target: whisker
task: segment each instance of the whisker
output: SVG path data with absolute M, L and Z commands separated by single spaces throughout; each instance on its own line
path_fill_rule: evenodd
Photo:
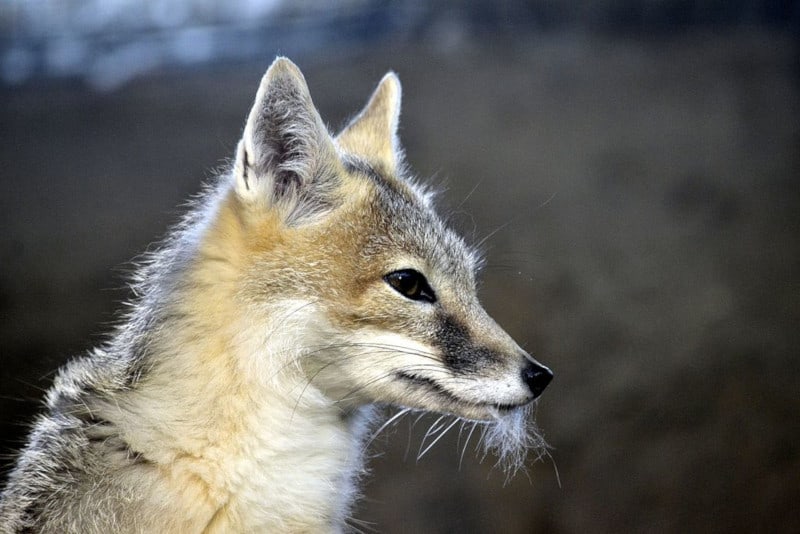
M 455 391 L 473 381 L 480 381 L 480 377 L 467 374 L 454 375 L 446 370 L 439 354 L 433 351 L 387 343 L 339 339 L 331 343 L 311 344 L 301 348 L 288 348 L 282 355 L 280 351 L 272 354 L 276 361 L 273 378 L 283 372 L 297 372 L 293 381 L 297 389 L 292 414 L 293 418 L 311 390 L 316 392 L 332 378 L 350 387 L 330 401 L 346 409 L 353 403 L 369 402 L 370 395 L 361 393 L 371 390 L 378 384 L 396 381 L 398 373 L 432 378 L 439 384 Z M 496 412 L 492 421 L 477 421 L 465 420 L 453 415 L 443 415 L 434 420 L 421 439 L 416 456 L 418 462 L 456 425 L 461 424 L 457 446 L 460 470 L 468 448 L 474 448 L 479 461 L 484 461 L 490 454 L 496 458 L 495 466 L 505 474 L 507 483 L 520 469 L 529 476 L 524 464 L 527 452 L 536 451 L 537 459 L 550 458 L 558 477 L 557 467 L 534 423 L 527 417 L 533 409 L 526 408 L 503 414 Z M 354 381 L 339 378 L 338 368 L 346 369 L 350 361 L 368 357 L 374 366 L 374 375 Z M 405 416 L 418 410 L 403 406 L 399 411 L 386 418 L 363 443 L 363 451 L 367 450 L 375 440 L 400 421 Z M 409 420 L 409 438 L 404 457 L 409 458 L 413 428 L 426 413 L 421 411 L 418 417 Z M 305 303 L 288 312 L 279 323 L 284 324 L 312 303 Z M 476 432 L 480 435 L 476 441 L 471 440 Z M 466 438 L 461 446 L 462 436 L 466 430 Z M 268 337 L 279 330 L 278 326 Z M 395 360 L 405 364 L 396 365 Z
M 498 233 L 510 225 L 514 221 L 512 220 L 500 225 L 476 243 L 474 246 L 476 249 L 480 249 L 487 241 L 493 237 Z
M 445 425 L 439 425 L 439 423 L 446 417 L 443 415 L 439 417 L 434 422 L 431 426 L 430 426 L 428 431 L 426 433 L 426 437 L 427 437 L 436 433 Z
M 418 461 L 450 430 L 454 426 L 458 423 L 459 419 L 455 418 L 447 427 L 442 430 L 439 434 L 425 449 L 418 453 L 417 460 Z
M 351 531 L 357 534 L 362 534 L 373 533 L 377 532 L 375 523 L 351 517 L 346 520 L 347 525 Z
M 383 431 L 388 427 L 394 423 L 396 423 L 399 419 L 408 414 L 412 410 L 409 408 L 403 408 L 385 422 L 372 434 L 363 447 L 363 451 L 367 449 L 377 437 Z
M 477 422 L 471 422 L 471 427 L 461 452 L 459 460 L 459 471 L 462 465 L 464 456 L 468 447 L 470 439 L 471 439 L 477 425 Z
M 562 489 L 562 485 L 560 477 L 559 471 L 554 458 L 548 449 L 544 449 L 543 455 L 547 457 L 550 461 L 553 467 L 559 489 Z
M 465 197 L 462 200 L 453 210 L 460 210 L 469 199 L 475 192 L 483 182 L 483 179 L 479 179 Z

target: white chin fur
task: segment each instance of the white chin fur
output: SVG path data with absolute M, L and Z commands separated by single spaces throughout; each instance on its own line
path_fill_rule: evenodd
M 520 470 L 526 471 L 526 460 L 531 452 L 536 461 L 548 455 L 546 442 L 538 430 L 533 418 L 535 402 L 528 405 L 502 413 L 496 410 L 490 418 L 470 419 L 450 414 L 441 415 L 432 423 L 422 439 L 417 459 L 422 458 L 446 434 L 454 427 L 460 428 L 458 441 L 462 460 L 468 448 L 473 448 L 478 454 L 482 462 L 490 454 L 497 459 L 496 465 L 505 473 L 507 480 L 511 478 Z M 385 429 L 394 427 L 402 417 L 420 411 L 412 408 L 403 408 L 387 420 L 366 442 L 366 449 Z
M 495 411 L 491 420 L 477 423 L 482 428 L 481 445 L 484 455 L 491 453 L 498 458 L 497 464 L 510 478 L 519 470 L 525 468 L 525 463 L 530 450 L 535 455 L 537 460 L 546 454 L 547 445 L 534 420 L 533 415 L 535 402 L 525 406 L 503 413 Z

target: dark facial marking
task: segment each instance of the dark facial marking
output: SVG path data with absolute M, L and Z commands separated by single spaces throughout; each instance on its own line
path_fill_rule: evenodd
M 388 192 L 392 197 L 405 199 L 405 201 L 411 201 L 407 192 L 403 187 L 399 186 L 400 180 L 384 173 L 380 166 L 376 168 L 369 162 L 362 159 L 351 156 L 345 156 L 343 159 L 343 164 L 346 170 L 352 174 L 359 174 L 366 177 L 384 191 Z
M 441 314 L 438 318 L 435 338 L 432 342 L 441 350 L 446 365 L 456 373 L 473 373 L 479 370 L 487 363 L 497 359 L 496 355 L 489 349 L 476 344 L 472 338 L 467 328 L 451 316 Z
M 386 182 L 386 178 L 380 175 L 373 166 L 363 160 L 353 157 L 343 157 L 343 163 L 348 173 L 365 175 L 375 182 L 381 184 Z
M 417 386 L 423 386 L 434 391 L 439 394 L 457 402 L 462 402 L 458 398 L 454 396 L 437 383 L 435 380 L 402 371 L 398 371 L 396 376 L 401 379 L 412 383 Z

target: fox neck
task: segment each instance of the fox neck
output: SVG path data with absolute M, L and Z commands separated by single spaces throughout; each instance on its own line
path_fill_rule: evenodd
M 223 201 L 217 222 L 196 245 L 195 260 L 180 277 L 191 282 L 175 286 L 163 325 L 151 336 L 151 352 L 157 355 L 150 371 L 126 401 L 133 409 L 121 417 L 131 448 L 168 471 L 176 491 L 186 493 L 186 483 L 202 486 L 196 493 L 204 496 L 197 512 L 221 531 L 336 531 L 346 518 L 355 495 L 355 480 L 362 470 L 362 443 L 369 419 L 370 407 L 343 407 L 324 395 L 303 373 L 301 362 L 306 347 L 323 342 L 327 329 L 310 302 L 291 301 L 254 305 L 245 310 L 235 299 L 240 268 L 234 253 L 220 248 L 213 236 L 224 231 L 228 247 L 242 237 L 235 234 Z
M 205 341 L 198 336 L 173 331 L 172 341 L 182 344 L 180 352 L 161 365 L 157 376 L 147 380 L 135 405 L 138 413 L 153 414 L 145 421 L 132 421 L 133 449 L 170 471 L 169 479 L 174 482 L 174 491 L 186 493 L 187 480 L 202 487 L 195 492 L 207 496 L 200 516 L 211 516 L 221 532 L 240 531 L 334 531 L 343 523 L 356 496 L 355 482 L 362 469 L 362 443 L 370 418 L 370 407 L 362 407 L 344 411 L 309 382 L 286 357 L 292 331 L 288 329 L 284 335 L 276 335 L 257 350 L 231 337 L 226 341 Z M 189 361 L 202 360 L 203 372 L 192 372 Z M 255 332 L 247 333 L 245 326 L 238 334 L 249 339 L 255 338 Z M 273 365 L 262 365 L 253 359 L 274 360 Z

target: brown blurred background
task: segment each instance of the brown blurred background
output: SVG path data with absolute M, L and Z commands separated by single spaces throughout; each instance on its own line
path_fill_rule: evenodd
M 287 54 L 302 67 L 321 113 L 335 131 L 358 110 L 386 69 L 397 71 L 405 87 L 401 136 L 414 170 L 443 188 L 442 207 L 472 240 L 489 237 L 482 297 L 491 314 L 557 375 L 537 409 L 554 460 L 535 463 L 506 485 L 503 473 L 470 451 L 459 461 L 463 438 L 455 429 L 420 460 L 416 459 L 426 429 L 436 419 L 404 420 L 372 445 L 371 476 L 355 516 L 384 533 L 800 532 L 800 233 L 800 8 L 797 1 L 559 1 L 443 3 L 348 1 L 331 11 L 325 1 L 131 2 L 18 0 L 0 5 L 0 454 L 7 469 L 55 369 L 68 358 L 100 342 L 127 294 L 124 284 L 128 261 L 163 234 L 181 212 L 180 206 L 232 153 L 261 75 L 276 53 Z

